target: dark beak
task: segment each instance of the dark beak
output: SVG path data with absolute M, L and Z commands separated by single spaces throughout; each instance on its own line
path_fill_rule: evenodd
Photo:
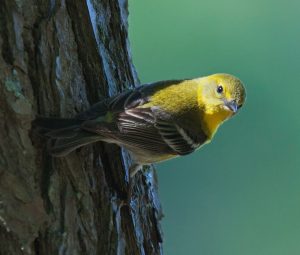
M 229 101 L 225 101 L 225 106 L 234 113 L 236 113 L 238 109 L 238 106 L 235 100 L 231 100 Z

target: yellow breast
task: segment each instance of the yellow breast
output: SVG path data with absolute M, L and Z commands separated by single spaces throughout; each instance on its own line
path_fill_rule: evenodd
M 205 133 L 207 134 L 209 139 L 213 139 L 212 138 L 220 125 L 227 119 L 231 116 L 231 113 L 228 111 L 221 109 L 218 111 L 216 111 L 212 113 L 208 112 L 204 113 L 203 120 L 204 128 Z

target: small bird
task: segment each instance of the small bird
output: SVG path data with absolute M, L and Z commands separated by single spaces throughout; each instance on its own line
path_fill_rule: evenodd
M 59 157 L 65 156 L 81 146 L 99 141 L 116 144 L 125 147 L 132 155 L 134 163 L 130 171 L 132 176 L 139 170 L 141 166 L 170 159 L 175 157 L 189 154 L 205 144 L 210 142 L 218 128 L 223 122 L 235 115 L 244 103 L 246 95 L 244 86 L 238 78 L 228 74 L 214 74 L 209 76 L 192 79 L 160 81 L 138 87 L 97 103 L 88 110 L 71 119 L 37 118 L 35 124 L 43 129 L 45 134 L 50 140 L 49 152 L 54 156 Z

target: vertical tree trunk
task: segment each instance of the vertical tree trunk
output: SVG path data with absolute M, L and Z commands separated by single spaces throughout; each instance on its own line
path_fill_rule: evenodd
M 46 153 L 43 145 L 44 141 L 31 134 L 31 123 L 36 115 L 49 116 L 71 117 L 103 98 L 117 93 L 126 87 L 137 85 L 137 78 L 131 60 L 127 29 L 127 0 L 88 0 L 84 1 L 64 0 L 0 0 L 0 254 L 89 254 L 131 254 L 162 254 L 160 224 L 161 210 L 158 198 L 155 173 L 153 169 L 149 169 L 143 174 L 139 173 L 134 179 L 134 188 L 130 203 L 125 203 L 128 193 L 128 167 L 130 160 L 126 152 L 116 146 L 100 143 L 80 149 L 65 158 L 53 158 Z

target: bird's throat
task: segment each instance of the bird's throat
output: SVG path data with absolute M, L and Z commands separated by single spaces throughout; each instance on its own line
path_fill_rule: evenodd
M 205 132 L 209 139 L 210 139 L 213 137 L 217 130 L 220 125 L 232 115 L 230 112 L 222 109 L 221 109 L 217 111 L 213 111 L 205 112 L 203 118 Z

